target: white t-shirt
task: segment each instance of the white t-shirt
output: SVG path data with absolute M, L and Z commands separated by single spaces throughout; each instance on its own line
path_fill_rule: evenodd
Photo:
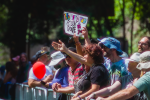
M 39 81 L 43 80 L 49 75 L 53 75 L 51 68 L 47 66 L 45 66 L 46 68 L 46 72 L 43 78 L 41 79 L 39 79 L 34 75 L 32 67 L 30 70 L 29 73 L 29 78 L 27 79 L 33 79 L 37 81 Z

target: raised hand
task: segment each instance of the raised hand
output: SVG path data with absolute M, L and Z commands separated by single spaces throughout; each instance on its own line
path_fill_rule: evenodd
M 75 35 L 77 34 L 75 32 L 73 36 L 75 43 L 79 42 L 79 37 Z
M 84 38 L 87 38 L 88 36 L 88 31 L 86 27 L 83 27 L 82 32 L 82 33 L 84 36 Z
M 59 39 L 59 43 L 55 42 L 52 42 L 52 47 L 53 45 L 54 49 L 62 52 L 65 52 L 67 49 L 64 43 L 60 40 Z

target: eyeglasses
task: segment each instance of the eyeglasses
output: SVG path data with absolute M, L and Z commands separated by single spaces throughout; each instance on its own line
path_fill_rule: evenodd
M 99 45 L 102 49 L 106 49 L 107 48 L 103 43 L 99 43 Z
M 149 44 L 146 43 L 138 42 L 138 46 L 139 45 L 145 46 Z

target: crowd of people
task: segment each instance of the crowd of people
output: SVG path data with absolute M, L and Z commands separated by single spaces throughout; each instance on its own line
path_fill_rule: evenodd
M 134 53 L 129 57 L 121 50 L 121 46 L 120 42 L 116 38 L 110 37 L 102 38 L 97 40 L 93 42 L 88 38 L 88 32 L 85 26 L 82 31 L 82 35 L 84 35 L 85 43 L 81 45 L 80 40 L 79 42 L 79 37 L 74 34 L 73 38 L 75 42 L 75 47 L 68 47 L 60 40 L 57 42 L 52 42 L 52 46 L 56 51 L 50 55 L 50 50 L 48 47 L 44 47 L 40 50 L 31 58 L 31 62 L 27 62 L 27 58 L 25 53 L 23 53 L 19 56 L 14 57 L 11 62 L 6 62 L 5 68 L 1 67 L 1 79 L 3 84 L 10 82 L 14 84 L 17 83 L 21 83 L 28 84 L 31 88 L 36 86 L 40 87 L 54 89 L 52 90 L 59 93 L 59 100 L 67 100 L 66 93 L 75 93 L 71 100 L 80 100 L 84 99 L 89 100 L 91 99 L 102 100 L 150 100 L 150 41 L 150 37 L 146 36 L 141 38 L 137 44 L 138 51 Z M 32 66 L 37 62 L 41 62 L 45 64 L 46 72 L 42 79 L 38 79 L 34 74 Z M 12 97 L 12 100 L 14 100 L 14 95 L 15 85 L 10 89 L 10 93 Z M 6 73 L 2 70 L 6 69 Z M 59 68 L 54 68 L 59 65 Z

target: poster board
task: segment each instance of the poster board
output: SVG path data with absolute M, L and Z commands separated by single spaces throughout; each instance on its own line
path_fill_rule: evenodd
M 82 31 L 83 27 L 86 27 L 88 21 L 88 17 L 83 15 L 78 14 L 70 12 L 64 12 L 64 29 L 65 33 L 69 34 L 70 35 L 74 35 L 75 32 L 76 34 L 76 36 L 82 36 Z

